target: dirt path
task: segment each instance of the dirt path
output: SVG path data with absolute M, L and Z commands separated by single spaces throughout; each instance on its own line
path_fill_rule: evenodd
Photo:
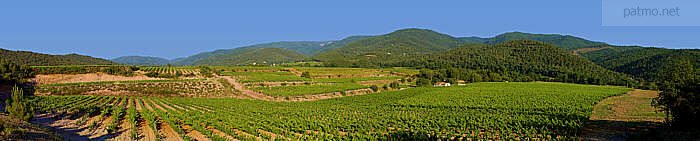
M 148 100 L 150 103 L 151 104 L 156 108 L 161 110 L 164 111 L 168 111 L 166 110 L 162 107 L 161 106 L 156 104 L 154 101 L 150 100 Z
M 161 101 L 157 101 L 156 99 L 157 103 L 158 103 L 170 111 L 178 111 L 178 110 L 172 107 L 167 104 L 166 104 Z
M 185 108 L 182 107 L 176 104 L 170 102 L 162 101 L 161 102 L 165 105 L 170 105 L 175 108 L 180 110 L 189 111 L 189 109 Z
M 239 90 L 245 95 L 254 99 L 267 100 L 271 100 L 274 98 L 260 93 L 258 93 L 248 89 L 243 88 L 243 84 L 236 82 L 234 78 L 230 76 L 219 76 L 226 79 L 227 79 L 229 83 L 233 84 L 235 89 Z
M 151 104 L 149 104 L 143 99 L 139 100 L 142 101 L 143 105 L 144 103 L 144 107 L 150 111 L 153 111 L 153 108 L 149 105 Z
M 661 124 L 664 119 L 664 113 L 657 113 L 655 108 L 651 104 L 652 99 L 658 96 L 658 91 L 643 90 L 635 89 L 624 95 L 606 98 L 596 105 L 589 122 L 584 127 L 581 137 L 585 140 L 626 140 L 626 134 L 632 132 L 638 132 L 647 130 Z
M 182 128 L 186 131 L 187 135 L 188 136 L 198 141 L 210 141 L 212 140 L 206 137 L 206 136 L 202 134 L 198 131 L 193 129 L 191 126 L 187 125 L 183 125 Z
M 119 127 L 119 128 L 115 134 L 114 136 L 116 136 L 110 140 L 120 141 L 133 140 L 131 137 L 132 132 L 131 124 L 125 119 L 123 120 L 121 120 Z M 139 132 L 137 131 L 136 133 L 138 134 Z
M 184 141 L 177 132 L 173 131 L 175 130 L 171 128 L 170 125 L 164 122 L 160 122 L 160 130 L 157 131 L 159 131 L 162 136 L 163 134 L 163 140 L 166 141 Z
M 139 123 L 138 127 L 141 132 L 139 139 L 140 140 L 150 141 L 154 141 L 156 140 L 156 136 L 154 130 L 149 126 L 148 125 L 147 121 L 142 119 Z
M 224 137 L 226 140 L 231 141 L 238 141 L 238 139 L 236 139 L 233 137 L 223 132 L 212 127 L 207 127 L 208 129 L 206 130 L 209 130 L 213 132 L 215 134 L 221 137 Z
M 126 104 L 126 108 L 131 108 L 129 107 L 133 106 L 134 103 L 132 98 L 126 98 L 128 99 Z
M 134 98 L 134 102 L 136 110 L 138 111 L 142 111 L 143 107 L 142 109 L 142 104 L 141 100 L 140 102 L 138 98 Z

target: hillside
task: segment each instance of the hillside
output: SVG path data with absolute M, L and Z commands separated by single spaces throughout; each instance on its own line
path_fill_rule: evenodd
M 358 40 L 363 39 L 368 37 L 366 36 L 351 36 L 344 39 L 335 41 L 288 41 L 267 43 L 241 47 L 231 49 L 227 49 L 217 50 L 209 52 L 205 52 L 184 58 L 179 58 L 172 60 L 173 63 L 178 64 L 192 64 L 200 60 L 219 55 L 229 56 L 230 55 L 237 55 L 241 54 L 246 53 L 255 49 L 268 48 L 272 48 L 270 47 L 285 49 L 295 51 L 302 54 L 310 56 L 313 55 L 340 47 L 344 46 L 349 43 Z
M 166 64 L 170 63 L 170 61 L 166 59 L 157 57 L 139 56 L 122 56 L 124 57 L 119 57 L 111 60 L 113 61 L 121 64 L 130 65 L 159 65 Z
M 33 66 L 61 65 L 116 65 L 119 64 L 108 60 L 75 54 L 61 55 L 51 55 L 47 54 L 37 53 L 26 51 L 15 51 L 0 49 L 0 58 L 9 60 L 18 64 L 21 64 Z
M 550 44 L 543 42 L 531 40 L 515 40 L 491 45 L 470 45 L 440 53 L 421 56 L 397 63 L 393 66 L 412 66 L 421 68 L 436 69 L 443 69 L 454 68 L 471 70 L 481 73 L 480 76 L 487 77 L 492 77 L 493 72 L 498 74 L 499 79 L 509 81 L 550 81 L 571 82 L 593 84 L 620 84 L 626 77 L 626 75 L 605 69 L 580 56 L 574 55 L 567 51 Z
M 664 67 L 671 62 L 680 61 L 685 61 L 689 62 L 698 70 L 700 70 L 700 50 L 696 49 L 670 49 L 646 47 L 615 47 L 606 49 L 582 53 L 583 56 L 599 65 L 614 71 L 620 72 L 628 74 L 651 81 L 659 81 L 659 75 L 664 71 Z
M 327 52 L 319 54 L 313 57 L 325 62 L 326 62 L 330 65 L 345 66 L 366 66 L 370 64 L 385 64 L 385 62 L 393 62 L 402 58 L 407 57 L 444 51 L 458 47 L 465 42 L 454 37 L 436 32 L 431 30 L 411 28 L 412 29 L 402 29 L 388 34 L 370 37 L 365 39 L 355 41 L 350 43 L 346 46 L 334 49 Z
M 510 32 L 508 33 L 501 34 L 491 38 L 469 37 L 465 37 L 459 38 L 467 42 L 475 42 L 487 44 L 495 44 L 515 40 L 527 39 L 545 42 L 564 49 L 567 50 L 573 50 L 581 48 L 607 46 L 607 44 L 602 42 L 598 42 L 592 41 L 577 37 L 568 35 L 550 34 L 536 34 L 517 32 Z
M 208 58 L 199 60 L 193 63 L 195 65 L 225 66 L 230 66 L 250 64 L 254 63 L 259 64 L 265 63 L 270 64 L 276 64 L 293 62 L 302 60 L 307 57 L 300 53 L 290 50 L 278 48 L 262 48 L 258 49 L 248 49 L 251 51 L 245 52 L 241 52 L 240 54 L 220 55 L 213 56 Z

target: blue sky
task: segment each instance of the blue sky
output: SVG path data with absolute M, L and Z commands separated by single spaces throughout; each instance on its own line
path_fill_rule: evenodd
M 23 50 L 54 54 L 75 53 L 110 59 L 121 56 L 134 55 L 154 56 L 168 58 L 184 57 L 205 51 L 233 48 L 253 44 L 278 41 L 313 41 L 336 40 L 353 35 L 378 35 L 405 28 L 424 28 L 455 36 L 470 36 L 491 37 L 504 32 L 518 31 L 532 33 L 565 34 L 618 45 L 639 45 L 672 48 L 700 48 L 698 37 L 700 26 L 601 26 L 601 0 L 533 0 L 529 1 L 517 0 L 460 1 L 434 0 L 419 1 L 415 0 L 347 0 L 343 1 L 317 0 L 242 0 L 238 1 L 210 0 L 12 0 L 1 0 L 0 5 L 0 47 L 12 50 Z

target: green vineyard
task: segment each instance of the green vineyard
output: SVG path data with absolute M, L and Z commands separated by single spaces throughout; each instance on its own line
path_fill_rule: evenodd
M 585 122 L 591 115 L 594 105 L 604 98 L 623 94 L 630 90 L 629 88 L 553 83 L 528 82 L 502 83 L 476 83 L 455 87 L 423 87 L 397 91 L 304 102 L 278 102 L 229 98 L 130 97 L 118 96 L 39 96 L 32 99 L 36 104 L 36 110 L 76 117 L 106 116 L 122 122 L 143 122 L 155 131 L 170 128 L 175 131 L 184 139 L 188 139 L 195 132 L 213 140 L 391 140 L 399 139 L 420 140 L 450 139 L 495 140 L 568 140 L 578 136 Z

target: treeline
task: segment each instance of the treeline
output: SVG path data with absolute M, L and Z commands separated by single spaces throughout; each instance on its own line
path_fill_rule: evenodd
M 134 75 L 134 71 L 136 71 L 140 68 L 133 66 L 128 66 L 116 65 L 112 66 L 109 65 L 105 66 L 38 66 L 32 67 L 33 71 L 37 74 L 79 74 L 92 73 L 101 72 L 113 75 L 130 76 Z
M 13 51 L 2 49 L 0 49 L 0 58 L 19 64 L 23 65 L 34 66 L 41 66 L 64 65 L 117 65 L 119 64 L 108 60 L 86 56 L 74 54 L 62 55 L 53 55 L 37 53 L 25 51 Z
M 24 83 L 25 79 L 34 77 L 34 73 L 32 69 L 25 65 L 22 65 L 14 63 L 8 60 L 2 59 L 0 59 L 0 84 L 10 85 L 14 85 Z
M 431 70 L 433 71 L 423 71 L 419 74 L 420 78 L 431 80 L 432 82 L 441 81 L 464 80 L 468 82 L 499 81 L 551 81 L 587 84 L 614 85 L 631 85 L 637 83 L 637 81 L 624 74 L 608 70 L 597 65 L 579 56 L 574 55 L 569 52 L 546 43 L 532 40 L 517 40 L 491 45 L 479 45 L 465 46 L 442 53 L 425 55 L 416 57 L 408 58 L 404 61 L 391 64 L 391 66 L 406 67 L 414 67 Z

